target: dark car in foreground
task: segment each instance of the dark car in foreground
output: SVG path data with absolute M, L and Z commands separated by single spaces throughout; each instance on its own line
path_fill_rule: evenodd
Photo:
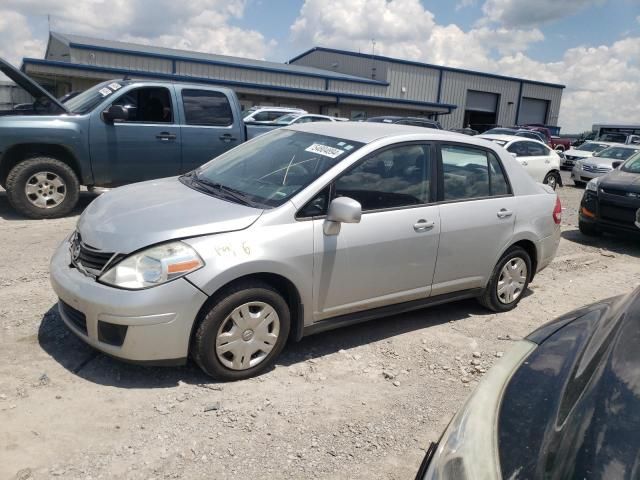
M 420 127 L 438 129 L 442 129 L 441 124 L 436 120 L 420 117 L 412 117 L 392 116 L 381 116 L 368 118 L 366 121 L 371 122 L 416 126 Z
M 549 323 L 515 344 L 489 372 L 448 426 L 437 445 L 432 444 L 420 468 L 417 478 L 421 480 L 446 479 L 638 479 L 640 474 L 640 310 L 640 287 L 626 296 L 605 300 L 569 313 Z
M 640 152 L 630 158 L 621 165 L 614 164 L 615 169 L 609 173 L 588 182 L 581 203 L 579 213 L 579 229 L 584 235 L 596 236 L 605 231 L 612 233 L 629 234 L 640 234 L 640 230 L 636 225 L 636 218 L 637 212 L 640 207 Z

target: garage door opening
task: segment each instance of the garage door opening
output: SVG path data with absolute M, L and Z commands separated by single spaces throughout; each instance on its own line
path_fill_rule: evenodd
M 523 97 L 521 102 L 520 111 L 518 117 L 518 124 L 522 125 L 533 124 L 546 124 L 548 108 L 549 108 L 549 101 L 547 100 Z
M 464 116 L 464 127 L 470 126 L 472 129 L 483 132 L 496 126 L 497 122 L 497 110 L 499 95 L 492 93 L 469 90 L 467 94 Z

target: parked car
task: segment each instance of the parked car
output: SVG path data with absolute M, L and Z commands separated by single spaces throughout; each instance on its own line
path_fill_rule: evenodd
M 535 274 L 552 262 L 560 240 L 561 204 L 551 188 L 535 183 L 510 155 L 493 143 L 472 137 L 407 126 L 357 122 L 324 122 L 283 127 L 247 142 L 182 177 L 145 182 L 111 190 L 91 203 L 80 218 L 75 232 L 62 242 L 51 260 L 51 280 L 63 321 L 85 342 L 112 356 L 134 361 L 183 363 L 189 355 L 211 376 L 228 380 L 252 377 L 271 366 L 287 341 L 335 327 L 464 298 L 478 298 L 482 305 L 500 313 L 516 307 Z
M 294 113 L 297 114 L 302 114 L 307 113 L 305 110 L 297 108 L 264 106 L 255 106 L 246 110 L 242 113 L 243 119 L 245 123 L 257 123 L 272 122 L 285 115 Z
M 477 135 L 479 132 L 469 127 L 464 127 L 466 128 L 458 128 L 450 129 L 450 131 L 458 133 L 460 133 L 471 136 Z
M 623 163 L 608 174 L 590 180 L 586 185 L 579 212 L 579 229 L 583 234 L 592 236 L 599 235 L 604 231 L 628 235 L 640 233 L 636 227 L 638 209 L 640 209 L 640 153 L 637 153 Z
M 547 141 L 542 133 L 530 130 L 517 128 L 496 127 L 486 131 L 482 135 L 502 135 L 519 136 L 528 138 L 539 141 L 548 145 Z
M 253 130 L 243 123 L 239 101 L 232 90 L 195 84 L 149 80 L 113 80 L 104 82 L 62 103 L 23 73 L 0 59 L 0 70 L 35 98 L 32 108 L 25 112 L 0 111 L 0 185 L 6 189 L 9 202 L 20 213 L 33 218 L 50 218 L 66 215 L 78 202 L 80 186 L 95 187 L 111 187 L 149 179 L 172 176 L 192 170 L 252 136 Z
M 577 160 L 588 158 L 604 149 L 616 144 L 600 142 L 587 141 L 564 152 L 564 156 L 561 161 L 561 168 L 571 169 Z
M 431 445 L 415 480 L 456 479 L 637 479 L 640 444 L 640 389 L 639 384 L 640 358 L 638 347 L 640 339 L 640 288 L 627 295 L 602 301 L 566 314 L 535 331 L 523 340 L 516 342 L 488 372 L 446 429 L 438 443 Z
M 621 163 L 640 151 L 640 146 L 613 145 L 585 159 L 577 160 L 571 172 L 571 177 L 577 187 L 583 187 L 588 181 L 614 170 L 614 163 Z
M 348 121 L 348 119 L 317 114 L 306 114 L 291 113 L 282 116 L 271 122 L 265 122 L 262 124 L 253 126 L 254 137 L 263 134 L 275 129 L 290 125 L 308 123 L 321 122 L 325 122 Z
M 549 185 L 554 189 L 562 185 L 562 179 L 560 173 L 560 157 L 557 153 L 541 142 L 535 140 L 525 139 L 518 136 L 504 135 L 492 135 L 482 134 L 478 137 L 489 140 L 505 148 L 521 164 L 534 180 Z
M 417 126 L 427 128 L 442 129 L 441 124 L 436 120 L 420 117 L 385 116 L 380 116 L 376 117 L 372 117 L 365 120 L 367 122 L 374 122 L 391 124 L 395 124 Z

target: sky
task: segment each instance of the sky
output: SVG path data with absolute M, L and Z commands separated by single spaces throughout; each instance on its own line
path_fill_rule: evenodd
M 375 53 L 395 57 L 567 85 L 563 95 L 559 120 L 563 133 L 575 133 L 590 129 L 592 123 L 640 123 L 640 0 L 282 0 L 191 0 L 180 2 L 173 0 L 0 0 L 0 56 L 19 66 L 23 57 L 43 58 L 49 30 L 148 44 L 283 62 L 316 45 L 370 53 L 375 46 Z

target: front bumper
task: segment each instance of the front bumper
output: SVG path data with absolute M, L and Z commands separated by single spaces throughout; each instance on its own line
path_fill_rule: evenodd
M 579 218 L 580 222 L 591 225 L 602 231 L 607 231 L 613 233 L 629 235 L 640 236 L 640 230 L 635 224 L 637 212 L 640 207 L 640 200 L 636 199 L 629 199 L 622 197 L 607 194 L 601 190 L 598 194 L 590 191 L 586 191 L 582 199 L 580 207 Z
M 132 291 L 119 289 L 101 284 L 83 274 L 70 264 L 69 242 L 65 240 L 56 250 L 50 263 L 50 280 L 53 288 L 60 301 L 58 307 L 63 321 L 74 333 L 91 346 L 109 355 L 129 361 L 159 363 L 179 363 L 187 358 L 192 325 L 201 307 L 209 297 L 183 278 L 149 289 Z M 114 332 L 122 334 L 120 339 Z

